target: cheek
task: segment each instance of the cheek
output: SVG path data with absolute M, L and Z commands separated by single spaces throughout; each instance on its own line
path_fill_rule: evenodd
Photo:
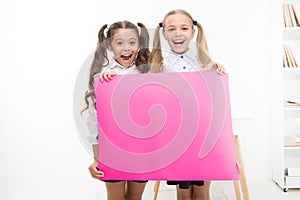
M 166 34 L 165 37 L 166 40 L 170 43 L 172 40 L 172 34 Z
M 190 34 L 190 39 L 193 39 L 195 31 L 192 31 Z
M 191 40 L 193 39 L 193 35 L 191 34 L 187 34 L 185 35 L 186 39 Z
M 119 56 L 121 53 L 122 52 L 116 49 L 114 49 L 113 52 L 114 56 Z
M 133 48 L 134 51 L 138 51 L 139 47 L 139 45 L 135 45 Z
M 163 32 L 163 35 L 166 40 L 169 40 L 171 38 L 171 34 L 168 32 Z
M 133 51 L 133 55 L 136 56 L 139 52 L 139 48 Z

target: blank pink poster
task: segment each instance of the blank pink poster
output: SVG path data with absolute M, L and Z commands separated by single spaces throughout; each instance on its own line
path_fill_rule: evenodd
M 99 169 L 105 173 L 103 180 L 238 180 L 238 175 L 233 137 L 227 74 L 220 76 L 215 71 L 203 72 L 165 73 L 116 75 L 111 81 L 101 83 L 95 77 L 95 86 L 98 123 L 99 161 Z

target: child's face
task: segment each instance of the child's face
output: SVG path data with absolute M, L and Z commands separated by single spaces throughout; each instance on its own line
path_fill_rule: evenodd
M 138 52 L 139 46 L 138 37 L 136 33 L 133 29 L 117 29 L 115 33 L 112 40 L 111 44 L 107 48 L 112 51 L 114 55 L 115 60 L 121 65 L 124 67 L 129 67 L 134 61 Z
M 165 25 L 163 34 L 165 38 L 168 42 L 171 48 L 171 50 L 179 54 L 184 53 L 189 49 L 189 43 L 192 38 L 193 38 L 195 31 L 193 28 L 191 20 L 186 16 L 182 14 L 175 14 L 167 17 L 166 22 L 165 20 Z

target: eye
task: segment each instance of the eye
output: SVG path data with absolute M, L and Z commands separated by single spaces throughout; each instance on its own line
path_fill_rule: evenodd
M 122 42 L 118 41 L 120 42 L 116 42 L 116 44 L 120 46 L 121 44 L 122 46 Z
M 131 41 L 130 44 L 131 45 L 133 46 L 136 45 L 137 42 L 135 41 Z

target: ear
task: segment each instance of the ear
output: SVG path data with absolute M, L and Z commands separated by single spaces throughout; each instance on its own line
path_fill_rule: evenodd
M 197 30 L 193 29 L 192 30 L 192 37 L 194 37 L 195 31 Z
M 110 52 L 111 50 L 112 52 L 112 48 L 110 44 L 109 45 L 108 43 L 107 48 Z

